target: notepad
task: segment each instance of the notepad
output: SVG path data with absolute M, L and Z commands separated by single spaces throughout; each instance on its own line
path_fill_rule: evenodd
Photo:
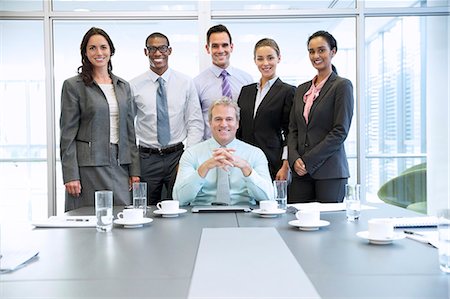
M 96 227 L 96 216 L 51 216 L 50 218 L 40 221 L 35 221 L 31 224 L 37 227 L 49 228 L 68 227 L 66 228 L 73 227 Z
M 0 273 L 2 274 L 12 272 L 23 267 L 35 259 L 39 255 L 39 251 L 32 249 L 20 249 L 18 250 L 6 250 L 2 251 L 2 254 L 0 262 Z
M 419 216 L 417 217 L 401 217 L 385 218 L 381 218 L 391 221 L 396 228 L 409 227 L 433 227 L 438 225 L 438 218 L 434 216 Z

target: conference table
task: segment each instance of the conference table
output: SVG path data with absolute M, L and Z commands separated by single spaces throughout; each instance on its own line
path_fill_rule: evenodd
M 344 211 L 321 213 L 321 219 L 329 221 L 330 225 L 315 231 L 302 231 L 287 223 L 295 218 L 294 213 L 286 213 L 274 218 L 263 218 L 251 212 L 193 213 L 187 208 L 188 212 L 173 218 L 164 218 L 153 213 L 154 206 L 148 214 L 155 221 L 138 228 L 125 228 L 116 224 L 111 232 L 101 233 L 94 228 L 36 228 L 24 235 L 16 235 L 39 249 L 38 258 L 26 266 L 14 272 L 0 276 L 0 298 L 193 298 L 202 297 L 192 295 L 191 285 L 196 272 L 196 264 L 200 258 L 199 245 L 206 232 L 224 231 L 231 234 L 253 229 L 278 234 L 294 258 L 294 264 L 303 271 L 320 298 L 450 298 L 450 276 L 439 270 L 437 248 L 406 238 L 387 245 L 376 245 L 356 236 L 357 232 L 367 230 L 367 221 L 372 218 L 385 217 L 410 217 L 420 215 L 410 211 L 382 203 L 372 205 L 375 209 L 363 210 L 359 221 L 347 222 Z M 257 251 L 248 252 L 245 243 L 236 242 L 231 249 L 242 253 L 248 261 L 228 270 L 230 279 L 218 282 L 233 290 L 233 279 L 264 260 Z M 278 269 L 265 269 L 275 281 L 286 278 L 289 273 Z M 202 298 L 274 298 L 260 295 L 250 296 L 236 295 L 206 296 Z M 69 215 L 94 215 L 92 206 L 69 212 Z M 245 277 L 248 290 L 261 288 L 260 281 Z M 2 226 L 2 238 L 7 238 L 10 234 L 13 228 Z M 298 291 L 292 298 L 310 298 L 308 294 Z M 223 274 L 210 269 L 210 276 Z M 115 215 L 124 207 L 114 207 Z M 273 256 L 281 258 L 280 252 L 273 252 Z M 302 281 L 298 281 L 297 289 L 302 289 Z

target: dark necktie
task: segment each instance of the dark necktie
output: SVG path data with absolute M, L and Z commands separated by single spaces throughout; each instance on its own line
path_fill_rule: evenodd
M 164 81 L 160 76 L 157 80 L 159 84 L 157 91 L 156 99 L 157 109 L 157 133 L 158 141 L 163 147 L 169 144 L 170 138 L 170 128 L 168 110 L 168 106 L 165 85 Z
M 229 73 L 225 70 L 224 69 L 220 75 L 221 78 L 222 76 L 222 95 L 225 96 L 229 97 L 230 99 L 232 98 L 232 94 L 231 87 L 230 83 L 228 79 Z

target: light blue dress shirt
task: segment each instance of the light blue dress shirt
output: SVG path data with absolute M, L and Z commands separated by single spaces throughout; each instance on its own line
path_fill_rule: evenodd
M 173 198 L 180 201 L 180 205 L 209 205 L 215 200 L 217 187 L 217 173 L 216 169 L 211 169 L 203 179 L 198 173 L 199 166 L 212 157 L 212 151 L 220 146 L 214 138 L 210 138 L 185 150 L 180 160 L 178 172 L 173 192 Z M 263 152 L 258 148 L 237 139 L 235 139 L 226 146 L 237 151 L 233 154 L 247 161 L 253 170 L 249 176 L 245 177 L 240 169 L 236 167 L 229 168 L 230 190 L 230 200 L 232 205 L 239 204 L 256 204 L 256 200 L 267 200 L 273 198 L 273 188 L 268 166 L 267 160 Z
M 222 79 L 220 75 L 223 69 L 215 65 L 212 65 L 194 78 L 195 87 L 196 87 L 202 110 L 205 128 L 204 133 L 204 140 L 205 140 L 211 137 L 211 132 L 209 127 L 208 110 L 211 104 L 222 97 Z M 242 86 L 250 84 L 254 82 L 253 78 L 247 73 L 237 68 L 230 66 L 226 69 L 229 74 L 228 78 L 232 91 L 232 98 L 237 102 Z

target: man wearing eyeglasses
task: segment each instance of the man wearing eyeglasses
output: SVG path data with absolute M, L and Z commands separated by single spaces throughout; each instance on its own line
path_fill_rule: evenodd
M 147 182 L 148 203 L 153 205 L 161 200 L 163 185 L 167 190 L 167 198 L 172 198 L 172 190 L 178 163 L 184 148 L 184 143 L 188 147 L 202 141 L 204 126 L 202 115 L 197 93 L 192 79 L 186 75 L 169 68 L 168 61 L 172 51 L 168 38 L 163 33 L 155 32 L 147 37 L 144 52 L 149 60 L 150 66 L 149 70 L 130 81 L 130 84 L 134 94 L 134 107 L 136 118 L 135 130 L 139 149 L 141 169 L 141 182 Z
M 230 33 L 226 26 L 220 24 L 211 27 L 207 32 L 206 37 L 206 52 L 211 55 L 212 65 L 195 77 L 194 82 L 197 90 L 201 105 L 205 128 L 204 135 L 204 140 L 211 138 L 211 132 L 208 117 L 208 110 L 213 101 L 224 96 L 231 98 L 237 102 L 242 86 L 250 84 L 254 82 L 253 78 L 246 71 L 230 66 L 230 59 L 234 46 Z M 224 88 L 224 81 L 226 80 L 229 87 Z M 228 92 L 225 90 L 228 88 Z

